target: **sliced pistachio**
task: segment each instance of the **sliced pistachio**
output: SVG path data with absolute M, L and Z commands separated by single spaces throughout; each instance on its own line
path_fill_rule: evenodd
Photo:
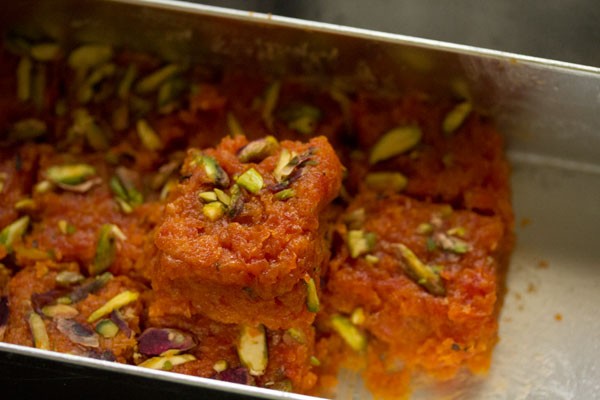
M 364 224 L 366 220 L 366 216 L 365 209 L 361 207 L 350 212 L 344 215 L 344 223 L 349 227 L 347 228 L 356 230 L 361 228 Z
M 109 272 L 105 272 L 105 273 L 90 279 L 80 285 L 75 287 L 68 295 L 67 300 L 70 300 L 71 303 L 76 303 L 84 299 L 91 293 L 93 293 L 105 286 L 114 276 Z
M 85 137 L 88 143 L 94 150 L 103 151 L 109 149 L 109 142 L 107 136 L 96 122 L 93 116 L 91 116 L 87 110 L 83 108 L 78 108 L 73 113 L 73 124 L 70 130 L 73 135 L 80 135 Z
M 472 111 L 472 105 L 470 101 L 464 101 L 453 108 L 445 117 L 442 124 L 443 131 L 446 135 L 450 135 L 454 132 L 461 126 Z
M 158 90 L 157 97 L 157 105 L 159 109 L 159 112 L 165 113 L 170 111 L 172 108 L 171 106 L 174 104 L 187 87 L 186 83 L 183 79 L 179 78 L 173 78 L 167 80 L 161 84 Z
M 59 220 L 57 224 L 60 232 L 66 235 L 70 235 L 76 232 L 76 228 L 66 220 L 62 219 L 63 220 Z
M 102 319 L 96 324 L 95 331 L 103 337 L 106 338 L 112 338 L 116 336 L 119 331 L 119 327 L 115 323 L 109 319 Z
M 41 194 L 46 193 L 52 190 L 53 185 L 51 181 L 45 180 L 43 180 L 39 182 L 34 186 L 34 193 Z
M 24 234 L 29 226 L 30 218 L 29 216 L 23 216 L 14 222 L 4 228 L 0 232 L 0 244 L 3 245 L 8 253 L 12 253 L 12 247 L 13 243 L 21 238 Z
M 175 159 L 163 165 L 159 169 L 152 179 L 150 183 L 150 187 L 155 190 L 162 188 L 169 179 L 173 175 L 177 172 L 181 165 L 181 160 Z
M 230 190 L 230 197 L 231 199 L 228 212 L 229 217 L 233 218 L 237 216 L 243 209 L 243 193 L 238 184 L 233 184 Z
M 366 348 L 367 344 L 367 339 L 364 333 L 360 330 L 347 318 L 340 315 L 333 315 L 331 318 L 331 323 L 333 328 L 352 349 L 357 352 L 362 351 Z
M 221 190 L 215 187 L 214 192 L 218 200 L 226 206 L 229 207 L 231 203 L 231 198 L 228 194 Z
M 466 230 L 465 228 L 461 226 L 457 226 L 447 230 L 446 233 L 447 234 L 452 236 L 463 237 L 466 235 Z
M 364 254 L 368 253 L 374 249 L 376 241 L 376 235 L 371 232 L 367 232 L 363 230 L 349 230 L 347 237 L 347 244 L 352 258 L 357 258 Z
M 423 235 L 428 235 L 432 233 L 434 229 L 432 224 L 428 223 L 422 223 L 418 225 L 416 230 L 418 234 Z
M 87 322 L 93 322 L 109 314 L 113 311 L 121 308 L 137 300 L 140 293 L 127 290 L 120 293 L 112 298 L 102 306 L 96 310 L 88 317 Z
M 224 204 L 218 201 L 216 201 L 204 205 L 202 209 L 203 215 L 208 219 L 213 222 L 224 216 L 226 211 L 226 208 Z
M 207 191 L 205 192 L 200 192 L 198 195 L 199 199 L 205 203 L 209 203 L 218 201 L 217 194 L 213 191 Z
M 273 113 L 277 106 L 281 85 L 281 81 L 275 81 L 269 85 L 265 91 L 262 108 L 261 114 L 263 121 L 268 129 L 273 132 L 274 126 L 274 122 Z
M 278 182 L 282 181 L 290 175 L 293 171 L 296 165 L 293 164 L 292 161 L 296 156 L 295 152 L 290 152 L 288 149 L 284 148 L 281 151 L 279 159 L 273 173 L 275 178 Z
M 15 140 L 22 141 L 34 139 L 44 135 L 47 133 L 47 126 L 45 122 L 39 119 L 35 118 L 27 118 L 14 123 L 9 133 L 9 140 Z
M 79 323 L 79 322 L 69 319 L 58 318 L 56 322 L 57 329 L 66 336 L 72 342 L 83 346 L 96 348 L 99 347 L 99 337 L 93 330 L 86 326 Z
M 316 162 L 312 160 L 312 156 L 315 150 L 314 148 L 310 148 L 305 152 L 299 155 L 284 148 L 281 152 L 278 162 L 273 172 L 273 174 L 278 183 L 272 190 L 276 192 L 288 186 L 292 182 L 300 177 L 300 172 L 303 167 L 307 165 L 314 165 Z
M 230 182 L 229 177 L 227 174 L 219 164 L 216 159 L 210 156 L 206 155 L 201 155 L 196 158 L 195 163 L 200 164 L 204 167 L 205 172 L 210 180 L 219 187 L 224 188 L 228 187 Z
M 53 257 L 53 253 L 51 249 L 49 251 L 31 247 L 17 246 L 15 249 L 16 256 L 19 258 L 24 259 L 36 261 L 43 260 L 47 260 Z
M 178 181 L 175 178 L 168 180 L 162 188 L 161 190 L 160 197 L 159 195 L 160 200 L 166 200 L 170 192 L 178 185 Z
M 242 187 L 255 194 L 259 192 L 262 188 L 264 184 L 263 178 L 259 172 L 255 168 L 250 168 L 237 178 L 237 184 Z
M 177 65 L 171 64 L 158 69 L 140 80 L 137 84 L 135 88 L 136 92 L 142 94 L 147 94 L 158 90 L 162 83 L 169 79 L 175 75 L 181 72 L 181 68 Z
M 436 296 L 444 296 L 446 293 L 445 285 L 437 269 L 424 263 L 415 255 L 413 251 L 403 244 L 395 244 L 394 247 L 406 262 L 402 264 L 409 277 L 424 288 L 430 293 Z
M 317 313 L 320 308 L 320 303 L 316 286 L 315 282 L 313 278 L 308 276 L 304 278 L 306 284 L 307 294 L 306 302 L 308 311 L 313 313 Z
M 91 100 L 95 93 L 96 89 L 101 82 L 106 79 L 114 75 L 116 71 L 116 65 L 111 63 L 104 63 L 94 68 L 87 78 L 83 81 L 78 90 L 77 94 L 77 98 L 80 103 L 85 104 Z
M 362 307 L 358 307 L 353 311 L 351 315 L 350 320 L 354 325 L 361 325 L 365 323 L 366 317 L 364 310 Z
M 17 67 L 16 76 L 17 74 L 17 98 L 21 101 L 27 101 L 31 98 L 32 76 L 33 64 L 32 60 L 28 57 L 22 57 Z
M 139 352 L 147 356 L 154 356 L 163 354 L 167 351 L 171 350 L 186 351 L 196 346 L 197 342 L 192 334 L 180 330 L 169 328 L 148 328 L 142 333 L 138 339 L 138 348 Z
M 311 105 L 299 103 L 301 104 L 297 104 L 291 105 L 281 112 L 280 117 L 287 122 L 289 128 L 302 134 L 309 135 L 313 133 L 321 117 L 321 111 L 317 108 Z
M 378 263 L 379 261 L 379 257 L 376 256 L 371 254 L 366 254 L 364 258 L 365 258 L 365 262 L 366 260 L 369 264 L 374 265 Z
M 228 362 L 225 360 L 218 360 L 218 361 L 214 363 L 213 368 L 214 371 L 218 373 L 227 370 L 229 366 Z
M 120 205 L 124 203 L 128 206 L 126 210 L 130 210 L 143 203 L 143 196 L 137 189 L 134 184 L 134 182 L 137 178 L 136 173 L 123 167 L 118 167 L 115 171 L 115 176 L 113 176 L 109 182 L 109 185 L 114 194 L 121 200 Z
M 293 339 L 297 342 L 301 344 L 305 344 L 307 339 L 306 336 L 303 331 L 300 330 L 296 328 L 290 328 L 286 330 L 286 333 Z
M 470 251 L 471 247 L 467 242 L 457 237 L 441 233 L 442 234 L 435 235 L 435 241 L 442 249 L 446 251 L 450 251 L 459 254 L 464 254 Z
M 31 333 L 33 338 L 34 346 L 39 349 L 50 350 L 50 342 L 44 321 L 38 314 L 32 312 L 28 318 L 28 322 Z
M 69 286 L 78 283 L 82 282 L 85 278 L 80 273 L 72 271 L 60 271 L 56 276 L 55 280 L 58 285 L 63 286 Z
M 163 147 L 160 137 L 149 124 L 145 119 L 141 119 L 137 121 L 137 132 L 140 139 L 142 143 L 145 148 L 152 151 L 161 150 Z
M 91 275 L 97 275 L 106 271 L 113 263 L 116 257 L 117 248 L 116 245 L 117 234 L 115 232 L 115 225 L 111 224 L 104 224 L 100 229 L 98 239 L 96 245 L 96 250 L 94 258 L 89 267 L 89 271 Z
M 417 126 L 401 126 L 393 129 L 384 134 L 372 148 L 369 158 L 369 164 L 375 164 L 401 154 L 415 147 L 420 142 L 422 135 L 421 129 Z
M 238 158 L 242 163 L 255 162 L 259 162 L 263 160 L 267 157 L 275 153 L 279 146 L 279 143 L 275 137 L 269 135 L 263 138 L 250 142 L 238 151 Z
M 226 119 L 230 137 L 245 136 L 245 134 L 239 122 L 236 118 L 232 112 L 228 112 L 226 118 Z
M 159 370 L 171 370 L 175 366 L 183 364 L 197 359 L 194 356 L 189 354 L 181 354 L 179 355 L 172 355 L 156 357 L 151 358 L 137 365 L 141 367 Z
M 287 200 L 296 196 L 296 194 L 295 190 L 291 188 L 288 188 L 275 193 L 274 197 L 278 200 L 283 201 Z
M 365 182 L 368 187 L 373 190 L 378 191 L 389 191 L 400 192 L 406 188 L 408 181 L 406 177 L 402 174 L 397 172 L 376 172 L 370 173 L 365 177 Z
M 268 364 L 268 353 L 265 327 L 263 325 L 259 325 L 256 327 L 246 325 L 242 325 L 239 340 L 237 346 L 238 355 L 243 366 L 244 366 L 248 369 L 250 374 L 254 376 L 259 376 L 263 375 Z
M 117 90 L 118 97 L 121 99 L 126 99 L 129 95 L 132 85 L 136 78 L 138 74 L 138 69 L 134 64 L 130 64 L 127 68 L 123 77 L 119 83 Z
M 82 71 L 86 71 L 98 65 L 105 63 L 111 59 L 113 55 L 113 48 L 107 45 L 93 44 L 89 44 L 87 45 L 82 45 L 71 52 L 68 59 L 69 66 L 76 70 Z
M 84 182 L 96 174 L 96 169 L 92 166 L 88 164 L 68 164 L 64 165 L 58 165 L 50 167 L 46 170 L 46 175 L 49 180 L 55 184 L 70 185 L 76 185 Z
M 319 359 L 315 356 L 311 356 L 309 360 L 311 366 L 317 367 L 321 366 L 321 363 Z
M 25 198 L 17 201 L 14 206 L 15 210 L 21 212 L 31 212 L 37 209 L 37 204 L 34 199 L 29 198 Z
M 42 308 L 42 313 L 46 316 L 52 318 L 72 318 L 78 315 L 79 311 L 75 308 L 69 305 L 61 304 L 57 304 L 53 305 L 48 305 Z
M 60 46 L 58 44 L 49 42 L 50 43 L 41 43 L 31 46 L 30 50 L 30 54 L 32 58 L 38 61 L 43 61 L 41 62 L 56 60 L 60 56 L 62 51 Z

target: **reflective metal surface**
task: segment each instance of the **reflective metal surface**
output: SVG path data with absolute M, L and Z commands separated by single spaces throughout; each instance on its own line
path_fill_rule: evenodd
M 399 90 L 415 87 L 439 93 L 459 92 L 471 96 L 479 110 L 492 116 L 507 137 L 512 165 L 518 241 L 508 277 L 508 291 L 501 317 L 500 338 L 488 377 L 461 377 L 441 385 L 422 382 L 417 385 L 414 398 L 481 399 L 592 399 L 599 393 L 600 319 L 595 316 L 600 299 L 600 206 L 600 69 L 390 34 L 164 0 L 78 1 L 25 1 L 4 3 L 0 21 L 1 31 L 10 29 L 38 36 L 49 36 L 65 42 L 102 41 L 158 53 L 164 57 L 216 63 L 233 63 L 243 68 L 260 68 L 273 73 L 309 73 L 319 76 L 342 76 L 354 85 Z M 143 375 L 186 386 L 197 386 L 200 394 L 207 388 L 270 398 L 303 398 L 292 394 L 276 394 L 260 389 L 106 363 L 0 344 L 2 352 L 18 352 L 88 366 L 89 371 L 110 368 L 127 375 Z M 339 398 L 368 397 L 358 380 L 348 373 L 342 381 Z

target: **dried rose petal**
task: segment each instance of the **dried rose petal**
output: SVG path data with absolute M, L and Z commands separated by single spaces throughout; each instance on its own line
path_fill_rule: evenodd
M 116 361 L 116 358 L 114 354 L 110 350 L 90 349 L 91 350 L 87 351 L 86 356 L 95 359 L 107 361 Z
M 112 274 L 107 272 L 94 278 L 90 278 L 80 285 L 74 288 L 69 295 L 70 298 L 73 303 L 76 303 L 84 299 L 91 293 L 95 292 L 101 288 L 112 278 Z
M 238 367 L 236 368 L 231 368 L 213 375 L 212 378 L 215 379 L 228 382 L 242 384 L 255 386 L 255 382 L 254 377 L 252 377 L 247 369 L 243 367 Z
M 73 320 L 65 319 L 57 319 L 57 329 L 66 336 L 74 343 L 89 347 L 99 347 L 99 336 L 91 329 Z
M 125 320 L 122 318 L 121 313 L 117 310 L 113 310 L 109 316 L 111 321 L 115 323 L 124 334 L 129 338 L 131 337 L 132 331 Z
M 184 351 L 188 350 L 196 346 L 196 339 L 190 334 L 179 330 L 168 328 L 147 328 L 138 339 L 138 349 L 143 355 L 154 356 L 159 355 L 168 350 L 174 349 Z
M 9 312 L 8 302 L 8 298 L 5 296 L 1 297 L 0 298 L 0 327 L 1 327 L 5 326 L 8 320 Z
M 42 308 L 47 305 L 54 303 L 59 298 L 65 295 L 67 291 L 63 289 L 53 289 L 43 293 L 36 293 L 32 294 L 31 299 L 32 306 L 36 313 L 43 315 Z

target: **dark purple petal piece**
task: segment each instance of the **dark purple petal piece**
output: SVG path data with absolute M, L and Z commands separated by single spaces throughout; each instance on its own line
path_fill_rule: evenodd
M 89 357 L 95 359 L 107 361 L 116 361 L 116 358 L 113 353 L 109 350 L 101 350 L 91 349 L 85 354 Z
M 228 382 L 249 385 L 255 386 L 255 382 L 254 377 L 252 377 L 247 369 L 243 367 L 236 368 L 231 368 L 213 375 L 212 378 L 215 379 Z
M 99 337 L 93 330 L 73 320 L 67 319 L 57 319 L 57 329 L 66 336 L 74 343 L 89 347 L 99 347 Z
M 124 334 L 129 338 L 131 337 L 132 331 L 125 320 L 122 318 L 121 313 L 117 310 L 115 310 L 111 312 L 110 316 L 110 320 L 115 323 Z
M 138 339 L 138 349 L 140 353 L 149 356 L 157 356 L 168 350 L 175 349 L 185 351 L 195 347 L 197 343 L 194 337 L 190 334 L 179 330 L 168 328 L 147 328 Z
M 93 293 L 101 288 L 112 278 L 112 274 L 108 273 L 104 273 L 94 278 L 90 278 L 80 285 L 74 288 L 69 295 L 70 298 L 73 303 L 76 303 L 84 299 L 91 293 Z

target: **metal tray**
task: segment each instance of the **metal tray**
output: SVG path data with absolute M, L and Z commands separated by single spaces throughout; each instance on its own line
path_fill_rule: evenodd
M 600 319 L 596 316 L 600 295 L 600 71 L 595 68 L 391 34 L 165 0 L 48 0 L 40 1 L 24 0 L 17 2 L 3 2 L 0 17 L 0 32 L 12 30 L 54 37 L 64 42 L 99 41 L 155 52 L 168 59 L 208 60 L 281 72 L 353 76 L 356 85 L 379 86 L 389 89 L 410 87 L 444 94 L 456 89 L 468 90 L 479 110 L 491 114 L 507 138 L 509 158 L 513 167 L 512 181 L 518 240 L 508 275 L 508 289 L 500 319 L 500 338 L 489 374 L 484 377 L 461 376 L 443 384 L 416 382 L 413 398 L 457 399 L 557 399 L 594 398 L 600 391 Z M 238 398 L 309 399 L 304 396 L 145 369 L 0 343 L 0 386 L 4 394 L 26 396 L 42 389 L 65 398 L 80 398 L 84 392 L 152 399 L 174 394 L 178 398 Z M 342 372 L 337 398 L 370 398 L 359 378 L 349 372 Z

